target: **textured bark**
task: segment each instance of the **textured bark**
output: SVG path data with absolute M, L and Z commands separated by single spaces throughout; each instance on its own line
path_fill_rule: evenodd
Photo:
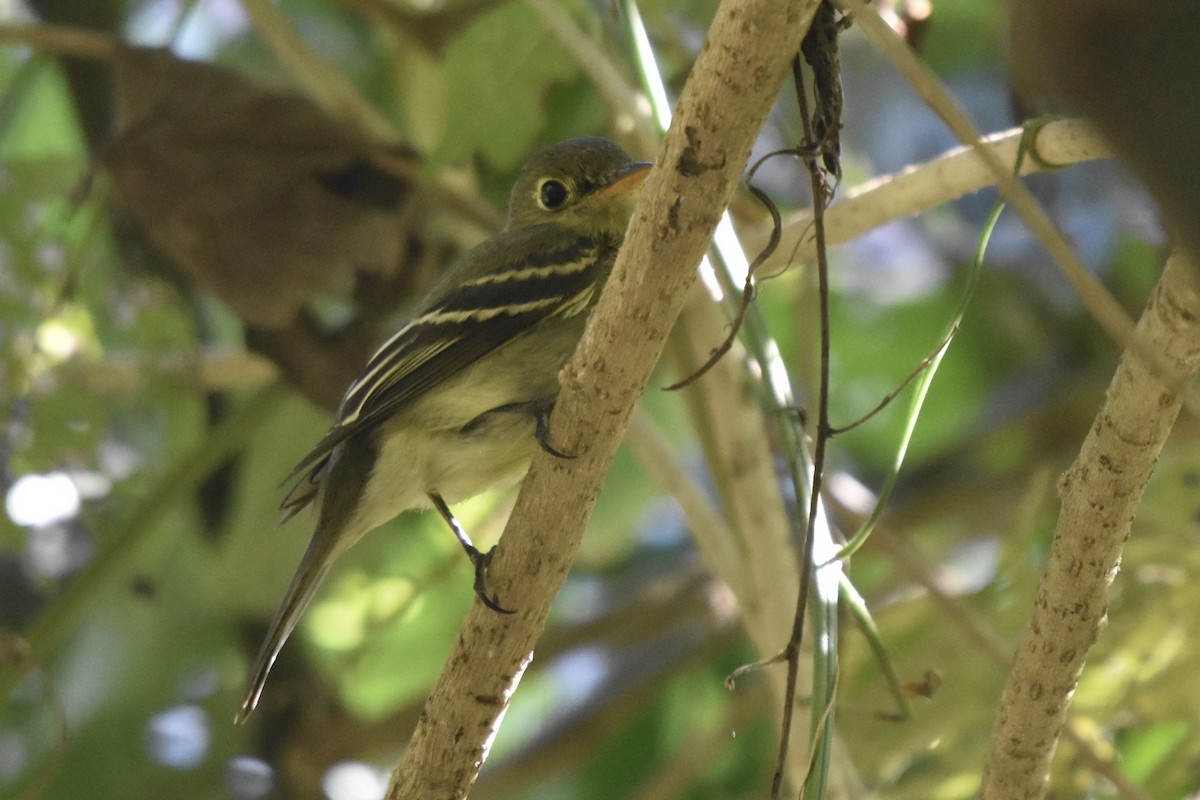
M 1048 561 L 1030 620 L 1015 655 L 991 737 L 981 793 L 983 800 L 1019 800 L 1044 796 L 1050 765 L 1069 705 L 1090 648 L 1096 642 L 1105 619 L 1109 587 L 1116 574 L 1134 515 L 1161 449 L 1181 407 L 1184 392 L 1200 369 L 1200 288 L 1193 282 L 1194 268 L 1179 251 L 1170 260 L 1138 324 L 1137 336 L 1146 348 L 1160 355 L 1165 369 L 1155 372 L 1139 357 L 1126 351 L 1078 457 L 1060 481 L 1061 510 Z

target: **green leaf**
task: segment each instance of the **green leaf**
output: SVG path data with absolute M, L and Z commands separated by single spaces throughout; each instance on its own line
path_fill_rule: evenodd
M 513 168 L 527 155 L 546 123 L 545 98 L 552 86 L 572 79 L 579 72 L 574 62 L 549 34 L 525 4 L 510 4 L 482 17 L 449 47 L 445 63 L 447 91 L 447 129 L 433 161 L 443 163 L 456 161 L 476 151 L 498 169 Z

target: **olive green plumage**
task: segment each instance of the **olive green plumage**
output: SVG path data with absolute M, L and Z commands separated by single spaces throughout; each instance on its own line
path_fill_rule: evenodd
M 590 312 L 612 267 L 631 214 L 634 192 L 650 165 L 635 162 L 615 144 L 600 138 L 581 138 L 555 145 L 534 155 L 523 168 L 510 197 L 507 228 L 465 254 L 428 295 L 413 318 L 379 349 L 346 393 L 332 428 L 292 472 L 300 478 L 283 502 L 284 520 L 313 503 L 318 507 L 316 530 L 261 648 L 237 719 L 242 722 L 254 709 L 276 656 L 335 558 L 369 531 L 407 510 L 434 507 L 448 520 L 476 567 L 476 592 L 489 607 L 504 610 L 484 593 L 483 576 L 489 556 L 475 550 L 446 505 L 522 478 L 538 445 L 555 452 L 545 440 L 545 420 L 559 392 L 558 372 L 574 350 Z

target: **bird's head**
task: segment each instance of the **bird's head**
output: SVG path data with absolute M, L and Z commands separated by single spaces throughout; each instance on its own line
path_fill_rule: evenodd
M 565 141 L 538 152 L 525 164 L 511 194 L 507 229 L 512 230 L 552 221 L 582 232 L 623 232 L 632 212 L 636 189 L 648 173 L 651 163 L 636 162 L 621 148 L 607 139 L 596 137 L 586 137 Z

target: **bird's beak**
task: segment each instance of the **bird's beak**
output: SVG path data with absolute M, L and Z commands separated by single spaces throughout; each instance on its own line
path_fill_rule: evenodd
M 621 168 L 616 174 L 611 182 L 595 193 L 596 197 L 613 197 L 626 194 L 639 186 L 648 174 L 652 166 L 652 162 L 634 162 Z

